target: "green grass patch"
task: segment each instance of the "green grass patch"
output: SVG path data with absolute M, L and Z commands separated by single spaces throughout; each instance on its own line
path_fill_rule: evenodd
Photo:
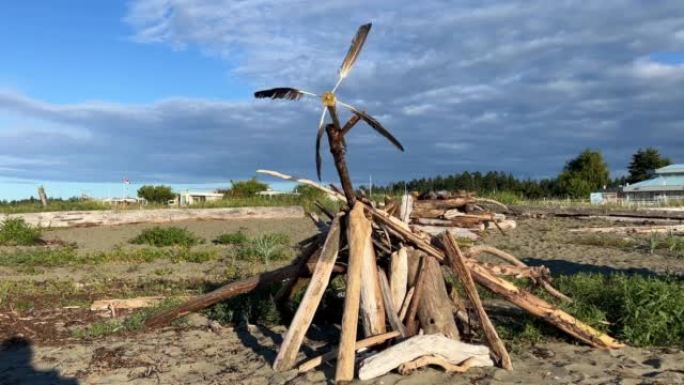
M 145 244 L 158 247 L 173 246 L 183 246 L 188 247 L 205 242 L 202 238 L 196 236 L 191 232 L 185 228 L 173 227 L 164 227 L 156 226 L 152 228 L 142 230 L 140 234 L 128 242 L 134 244 Z
M 225 233 L 220 235 L 212 241 L 214 244 L 229 245 L 241 245 L 245 244 L 249 241 L 249 237 L 241 229 L 236 232 L 230 233 Z
M 559 290 L 574 299 L 574 303 L 560 305 L 564 309 L 592 327 L 605 332 L 632 346 L 665 346 L 684 347 L 684 282 L 681 277 L 648 277 L 622 274 L 608 275 L 582 273 L 575 275 L 558 277 L 553 283 Z M 542 321 L 525 314 L 498 323 L 502 336 L 516 343 L 524 342 L 533 343 L 550 336 L 560 337 L 562 334 Z
M 62 247 L 58 248 L 34 248 L 14 250 L 10 252 L 0 252 L 0 266 L 7 266 L 21 268 L 41 266 L 45 267 L 113 263 L 147 263 L 162 259 L 174 262 L 184 262 L 201 263 L 218 259 L 220 255 L 219 250 L 212 249 L 202 250 L 193 250 L 187 247 L 149 248 L 124 248 L 118 247 L 108 251 L 99 252 L 82 255 L 78 253 L 74 247 Z
M 28 224 L 21 218 L 7 218 L 0 225 L 0 245 L 5 246 L 26 246 L 41 244 L 41 229 L 32 226 Z

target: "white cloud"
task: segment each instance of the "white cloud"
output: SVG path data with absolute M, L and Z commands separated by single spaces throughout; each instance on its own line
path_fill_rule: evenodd
M 604 148 L 611 167 L 623 168 L 637 147 L 656 146 L 679 162 L 684 141 L 683 129 L 684 79 L 681 66 L 645 60 L 654 52 L 684 52 L 684 11 L 679 0 L 665 1 L 646 7 L 628 0 L 550 2 L 541 0 L 501 2 L 429 0 L 329 1 L 131 0 L 125 19 L 137 43 L 163 45 L 175 50 L 190 47 L 224 60 L 233 75 L 256 88 L 292 85 L 318 92 L 331 87 L 356 26 L 371 19 L 374 25 L 363 53 L 339 93 L 341 99 L 350 101 L 381 119 L 405 145 L 407 153 L 394 152 L 381 138 L 362 127 L 351 132 L 349 154 L 352 171 L 392 179 L 472 169 L 500 169 L 528 175 L 550 175 L 561 169 L 565 160 L 586 147 Z M 106 179 L 123 169 L 138 170 L 137 181 L 148 175 L 174 175 L 178 182 L 249 176 L 258 167 L 278 168 L 302 175 L 313 175 L 314 130 L 318 116 L 318 102 L 224 101 L 176 98 L 138 105 L 97 102 L 64 105 L 48 103 L 14 92 L 0 92 L 0 110 L 18 117 L 12 124 L 0 121 L 0 152 L 15 159 L 38 149 L 47 158 L 63 161 L 66 166 L 49 169 L 24 165 L 11 176 L 46 175 L 51 178 Z M 55 128 L 40 137 L 31 133 L 43 124 Z M 455 151 L 466 153 L 448 157 Z

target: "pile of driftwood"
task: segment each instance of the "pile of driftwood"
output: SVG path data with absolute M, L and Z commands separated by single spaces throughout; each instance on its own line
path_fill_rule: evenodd
M 301 371 L 311 370 L 325 362 L 336 360 L 336 382 L 351 381 L 357 372 L 360 379 L 370 379 L 396 369 L 401 373 L 407 373 L 432 364 L 451 372 L 462 372 L 471 367 L 496 365 L 512 370 L 511 360 L 480 299 L 477 284 L 590 346 L 607 349 L 622 347 L 621 343 L 580 321 L 553 304 L 511 283 L 506 277 L 526 278 L 544 288 L 559 301 L 571 301 L 551 286 L 547 268 L 528 266 L 513 256 L 495 248 L 481 245 L 462 250 L 455 237 L 446 231 L 434 236 L 410 226 L 405 213 L 396 216 L 377 208 L 370 201 L 357 196 L 355 202 L 338 213 L 329 213 L 329 221 L 319 220 L 322 233 L 310 241 L 299 258 L 290 265 L 246 279 L 230 283 L 210 293 L 193 298 L 182 305 L 148 320 L 147 326 L 158 326 L 231 297 L 271 284 L 284 282 L 281 294 L 305 285 L 306 290 L 281 345 L 273 366 L 278 372 L 296 368 Z M 333 274 L 345 274 L 346 280 L 343 315 L 340 324 L 340 337 L 337 347 L 325 353 L 301 361 L 299 355 L 306 334 Z M 271 171 L 259 171 L 267 174 L 311 185 L 341 200 L 350 201 L 339 190 Z M 482 332 L 486 345 L 475 345 L 465 341 L 466 331 L 475 327 Z M 480 258 L 485 254 L 497 257 L 502 263 L 483 263 Z M 444 272 L 456 278 L 454 283 L 446 283 Z
M 516 227 L 516 222 L 510 219 L 506 219 L 505 215 L 491 210 L 487 210 L 483 207 L 494 207 L 505 211 L 509 211 L 506 206 L 494 200 L 476 197 L 473 193 L 463 191 L 453 192 L 442 191 L 437 193 L 433 192 L 421 195 L 415 194 L 405 194 L 400 202 L 387 198 L 383 208 L 387 213 L 398 217 L 408 224 L 413 229 L 436 236 L 446 231 L 458 238 L 478 239 L 478 234 L 490 229 L 497 229 L 502 232 Z

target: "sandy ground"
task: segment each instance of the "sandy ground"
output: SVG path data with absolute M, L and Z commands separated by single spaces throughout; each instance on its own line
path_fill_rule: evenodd
M 639 225 L 635 223 L 624 224 L 600 220 L 579 220 L 568 218 L 550 218 L 545 220 L 533 219 L 519 219 L 517 229 L 504 236 L 497 232 L 490 232 L 485 239 L 486 243 L 510 252 L 531 265 L 546 265 L 555 274 L 571 274 L 579 271 L 607 273 L 620 272 L 642 274 L 684 274 L 684 260 L 667 256 L 665 252 L 656 250 L 653 254 L 637 248 L 627 250 L 614 247 L 605 247 L 581 244 L 581 239 L 588 234 L 567 232 L 571 228 Z M 600 235 L 606 237 L 619 237 L 618 235 Z
M 16 329 L 16 338 L 7 337 L 0 350 L 0 384 L 257 384 L 306 384 L 331 383 L 334 374 L 330 366 L 304 374 L 293 372 L 275 373 L 270 367 L 286 327 L 282 326 L 268 328 L 256 325 L 218 327 L 199 315 L 193 315 L 187 327 L 160 329 L 132 335 L 113 335 L 93 340 L 78 340 L 49 328 L 49 333 L 58 333 L 56 338 L 36 338 L 27 330 Z M 554 341 L 540 344 L 527 351 L 513 353 L 514 372 L 491 368 L 470 370 L 466 375 L 452 375 L 429 369 L 404 377 L 392 374 L 367 382 L 373 384 L 592 384 L 684 384 L 684 352 L 677 349 L 628 348 L 607 352 L 565 342 Z M 684 273 L 683 260 L 641 251 L 576 244 L 576 236 L 567 232 L 568 228 L 607 224 L 601 221 L 590 222 L 567 219 L 528 220 L 519 221 L 519 228 L 504 236 L 492 232 L 487 238 L 487 243 L 503 248 L 533 264 L 545 264 L 555 272 L 598 271 L 627 271 L 647 274 Z M 303 239 L 316 231 L 308 221 L 249 221 L 195 222 L 183 224 L 208 240 L 222 232 L 234 231 L 242 227 L 250 234 L 265 232 L 288 232 L 293 240 Z M 112 228 L 88 228 L 50 231 L 49 237 L 77 243 L 81 249 L 98 250 L 124 243 L 146 224 Z M 88 274 L 121 274 L 131 279 L 158 278 L 157 270 L 169 266 L 174 271 L 168 275 L 181 277 L 209 275 L 221 264 L 175 264 L 157 262 L 138 267 L 127 276 L 124 272 L 132 266 L 97 265 L 88 267 Z M 0 314 L 0 324 L 31 317 L 35 318 L 33 325 L 57 322 L 38 311 Z M 314 354 L 314 350 L 324 349 L 329 342 L 318 333 L 310 333 L 300 358 Z M 13 279 L 34 279 L 36 275 L 4 269 L 0 274 Z M 63 277 L 75 275 L 84 267 L 51 269 L 46 280 L 56 272 Z M 73 309 L 87 322 L 87 310 Z M 32 337 L 33 341 L 25 341 L 22 337 Z
M 299 219 L 237 219 L 222 221 L 216 220 L 194 221 L 186 221 L 167 224 L 139 224 L 116 226 L 88 227 L 50 230 L 45 233 L 44 238 L 50 240 L 59 240 L 69 243 L 73 242 L 77 244 L 79 251 L 84 253 L 107 250 L 117 246 L 128 246 L 128 240 L 136 236 L 143 229 L 157 226 L 164 227 L 178 227 L 185 228 L 203 238 L 209 242 L 222 233 L 231 233 L 240 230 L 251 236 L 267 233 L 277 232 L 286 234 L 295 243 L 313 234 L 316 230 L 310 219 L 306 218 Z

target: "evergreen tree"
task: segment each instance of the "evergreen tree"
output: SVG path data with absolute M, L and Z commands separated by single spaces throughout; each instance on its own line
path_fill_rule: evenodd
M 648 147 L 644 150 L 640 149 L 632 155 L 632 159 L 628 168 L 629 170 L 629 175 L 627 179 L 627 183 L 636 183 L 651 178 L 654 170 L 672 164 L 671 160 L 668 158 L 662 157 L 657 149 Z

